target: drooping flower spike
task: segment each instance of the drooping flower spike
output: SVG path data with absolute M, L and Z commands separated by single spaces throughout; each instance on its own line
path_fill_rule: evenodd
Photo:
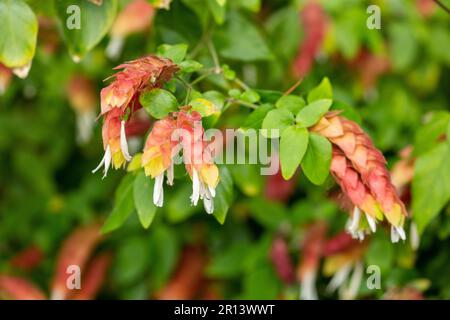
M 215 195 L 215 189 L 219 180 L 219 172 L 217 167 L 214 162 L 206 141 L 204 141 L 204 131 L 201 122 L 201 115 L 194 111 L 190 113 L 186 107 L 177 112 L 172 114 L 156 122 L 155 123 L 146 141 L 142 158 L 142 166 L 146 174 L 155 180 L 153 199 L 155 205 L 161 207 L 163 204 L 163 185 L 165 172 L 167 175 L 167 181 L 169 185 L 173 185 L 173 174 L 175 158 L 182 150 L 182 158 L 193 183 L 193 190 L 191 198 L 192 205 L 197 205 L 199 199 L 203 200 L 205 210 L 209 213 L 214 212 L 214 206 L 213 199 Z
M 364 238 L 364 230 L 375 230 L 377 221 L 381 221 L 385 217 L 391 225 L 391 240 L 397 243 L 400 239 L 405 240 L 406 236 L 403 227 L 407 213 L 403 203 L 399 198 L 396 190 L 391 181 L 389 173 L 386 167 L 386 161 L 382 153 L 375 147 L 367 134 L 355 123 L 340 116 L 338 112 L 329 112 L 311 129 L 330 140 L 333 145 L 333 154 L 331 168 L 331 172 L 337 182 L 353 204 L 354 208 L 348 227 L 349 231 L 357 238 Z M 361 218 L 363 212 L 367 221 L 367 226 L 363 224 Z
M 165 172 L 167 172 L 167 181 L 169 185 L 173 185 L 173 170 L 174 166 L 173 159 L 175 152 L 174 152 L 177 142 L 172 140 L 172 134 L 176 128 L 176 121 L 170 116 L 156 122 L 155 123 L 146 141 L 142 158 L 142 167 L 144 168 L 145 174 L 155 180 L 153 199 L 154 204 L 159 207 L 162 207 L 163 203 L 163 185 Z
M 114 80 L 110 85 L 102 89 L 101 94 L 101 114 L 104 119 L 102 134 L 105 153 L 103 158 L 98 167 L 92 171 L 95 172 L 104 166 L 104 175 L 105 177 L 111 164 L 117 169 L 123 166 L 125 162 L 132 160 L 129 154 L 126 133 L 126 124 L 135 112 L 142 107 L 139 102 L 139 96 L 141 91 L 159 87 L 171 78 L 178 68 L 172 61 L 168 59 L 150 55 L 118 66 L 114 70 L 123 69 L 113 76 Z
M 323 222 L 319 221 L 308 227 L 302 246 L 302 255 L 300 263 L 297 270 L 297 277 L 301 284 L 300 293 L 300 299 L 305 300 L 317 300 L 318 298 L 315 284 L 323 250 L 323 247 L 327 229 L 327 225 Z
M 204 132 L 201 121 L 201 115 L 195 111 L 190 113 L 183 111 L 177 112 L 177 127 L 180 131 L 180 137 L 183 150 L 183 159 L 187 170 L 193 182 L 191 201 L 193 205 L 197 205 L 199 199 L 203 200 L 205 211 L 210 214 L 214 211 L 214 204 L 213 199 L 216 193 L 215 190 L 219 181 L 219 171 L 217 167 L 214 163 L 211 151 L 207 143 L 204 138 Z

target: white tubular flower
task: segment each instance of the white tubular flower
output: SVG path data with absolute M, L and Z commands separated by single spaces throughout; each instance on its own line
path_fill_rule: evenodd
M 303 300 L 318 300 L 317 292 L 316 289 L 315 285 L 316 279 L 316 272 L 312 270 L 305 273 L 303 278 L 301 282 L 300 295 L 300 299 Z
M 350 221 L 348 227 L 348 232 L 349 230 L 352 234 L 354 233 L 358 230 L 359 226 L 360 219 L 361 215 L 361 212 L 359 208 L 355 206 L 352 217 L 351 216 Z
M 97 172 L 103 165 L 104 167 L 104 173 L 103 177 L 104 179 L 107 175 L 109 168 L 111 164 L 112 157 L 111 152 L 109 145 L 108 145 L 105 151 L 105 152 L 104 156 L 99 164 L 92 172 L 93 173 Z
M 353 273 L 350 280 L 348 288 L 341 287 L 340 294 L 341 298 L 347 300 L 352 300 L 356 298 L 360 287 L 363 276 L 363 264 L 359 261 L 355 266 Z
M 154 188 L 153 193 L 153 202 L 157 207 L 161 207 L 163 206 L 164 192 L 163 188 L 164 176 L 164 172 L 163 172 L 155 178 Z
M 192 188 L 191 203 L 195 206 L 196 206 L 200 197 L 200 181 L 196 169 L 194 168 L 192 172 Z
M 406 240 L 406 235 L 404 230 L 403 227 L 397 227 L 393 225 L 391 227 L 391 242 L 393 243 L 397 243 L 400 239 L 402 240 Z
M 366 213 L 365 214 L 366 218 L 368 222 L 370 228 L 373 233 L 377 232 L 376 231 L 376 221 L 373 217 Z
M 126 137 L 125 126 L 125 121 L 123 120 L 121 121 L 120 138 L 120 147 L 123 155 L 126 161 L 130 161 L 132 158 L 129 153 L 128 149 L 128 145 Z
M 410 243 L 413 250 L 417 250 L 419 248 L 420 242 L 420 237 L 418 232 L 417 225 L 413 222 L 411 222 L 410 227 Z
M 326 289 L 327 293 L 332 293 L 338 289 L 339 288 L 341 288 L 348 278 L 349 275 L 352 267 L 352 263 L 347 263 L 339 269 L 338 270 L 333 276 L 331 280 Z
M 169 167 L 167 170 L 167 183 L 169 186 L 173 186 L 174 178 L 174 163 L 172 160 Z

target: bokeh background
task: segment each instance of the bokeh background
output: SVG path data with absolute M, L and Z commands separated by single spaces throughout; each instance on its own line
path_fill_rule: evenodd
M 450 299 L 450 145 L 448 141 L 450 89 L 450 14 L 431 0 L 352 0 L 330 1 L 298 0 L 172 0 L 169 10 L 156 8 L 165 1 L 121 0 L 105 37 L 76 64 L 69 39 L 64 35 L 60 11 L 54 9 L 55 1 L 28 0 L 28 4 L 38 18 L 39 26 L 36 52 L 28 76 L 22 80 L 0 64 L 0 298 L 22 299 L 60 297 L 79 299 L 165 299 L 170 298 L 297 299 L 299 295 L 298 271 L 309 249 L 319 237 L 325 244 L 317 270 L 316 286 L 320 299 Z M 388 230 L 381 230 L 363 242 L 353 240 L 343 232 L 348 215 L 339 205 L 337 189 L 330 180 L 322 187 L 313 186 L 299 173 L 287 182 L 279 176 L 261 177 L 257 165 L 230 166 L 234 194 L 225 223 L 221 225 L 201 209 L 189 205 L 190 182 L 180 183 L 168 191 L 164 208 L 158 210 L 155 220 L 147 230 L 141 226 L 136 214 L 132 214 L 123 226 L 111 233 L 100 235 L 99 229 L 114 206 L 114 193 L 125 172 L 113 171 L 104 179 L 91 173 L 103 155 L 100 124 L 94 121 L 100 109 L 99 92 L 117 64 L 157 51 L 159 44 L 187 44 L 189 56 L 208 66 L 213 66 L 207 41 L 216 47 L 221 62 L 227 64 L 252 88 L 286 91 L 299 79 L 304 79 L 294 92 L 304 95 L 326 75 L 333 84 L 334 98 L 349 108 L 387 158 L 394 182 L 413 217 L 421 239 L 410 235 L 410 222 L 407 223 L 408 241 L 391 245 Z M 75 257 L 82 267 L 82 289 L 65 292 L 65 263 Z M 231 108 L 222 115 L 219 127 L 241 127 L 249 111 L 244 108 Z M 381 288 L 372 290 L 366 286 L 366 267 L 377 265 L 381 272 Z M 381 13 L 380 29 L 368 29 L 368 5 L 377 5 Z M 330 278 L 343 269 L 349 271 L 349 279 L 333 291 L 329 286 Z M 229 90 L 218 78 L 210 77 L 197 86 L 203 91 L 218 88 Z M 151 122 L 144 119 L 136 137 L 130 143 L 138 148 Z M 94 21 L 94 28 L 102 28 L 102 21 Z

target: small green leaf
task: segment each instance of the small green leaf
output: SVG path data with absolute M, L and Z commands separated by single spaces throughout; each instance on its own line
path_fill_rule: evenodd
M 250 129 L 248 128 L 257 129 L 261 129 L 263 121 L 270 110 L 271 111 L 275 107 L 271 104 L 264 104 L 260 106 L 249 115 L 242 126 L 243 129 Z
M 328 78 L 324 77 L 320 83 L 320 84 L 310 91 L 307 98 L 308 102 L 308 103 L 312 103 L 314 101 L 322 99 L 333 99 L 333 93 L 331 84 Z
M 276 103 L 276 107 L 280 109 L 285 109 L 290 111 L 291 113 L 296 114 L 305 106 L 305 102 L 304 99 L 298 96 L 292 95 L 288 95 L 286 96 L 282 96 Z
M 251 103 L 255 103 L 259 101 L 260 100 L 260 96 L 259 95 L 256 91 L 252 90 L 248 90 L 244 92 L 243 92 L 240 97 L 241 100 Z
M 168 115 L 171 112 L 177 110 L 178 102 L 176 98 L 173 94 L 168 91 L 158 88 L 142 93 L 139 99 L 141 104 L 148 113 L 157 119 L 161 119 Z
M 55 3 L 57 15 L 60 21 L 61 28 L 65 42 L 73 59 L 77 61 L 81 59 L 100 42 L 107 33 L 113 23 L 117 9 L 118 0 L 105 1 L 100 5 L 96 5 L 88 1 L 82 0 L 57 0 Z
M 157 209 L 153 202 L 152 197 L 153 192 L 154 180 L 146 176 L 142 170 L 137 176 L 134 181 L 133 192 L 134 202 L 138 215 L 140 221 L 143 227 L 146 229 L 149 227 L 153 220 Z
M 280 145 L 280 158 L 282 175 L 285 180 L 289 179 L 294 175 L 297 168 L 300 164 L 304 156 L 308 146 L 308 138 L 309 134 L 307 129 L 294 126 L 290 126 L 284 130 L 285 131 L 281 134 Z
M 231 81 L 235 79 L 236 77 L 236 72 L 229 67 L 229 66 L 225 64 L 221 67 L 224 78 Z
M 296 118 L 296 122 L 303 127 L 310 127 L 317 123 L 330 108 L 332 104 L 332 100 L 328 99 L 321 99 L 313 102 L 309 104 L 305 107 L 298 113 Z
M 27 4 L 20 0 L 0 0 L 0 62 L 9 68 L 22 67 L 28 64 L 32 59 L 35 53 L 36 44 L 38 29 L 38 22 L 36 16 Z
M 220 224 L 224 224 L 228 210 L 232 202 L 233 198 L 233 181 L 230 173 L 228 169 L 224 166 L 219 168 L 220 172 L 220 181 L 217 187 L 216 191 L 216 195 L 214 199 L 214 210 L 213 214 L 214 216 Z
M 181 63 L 184 59 L 186 55 L 188 47 L 189 46 L 185 44 L 181 44 L 173 45 L 163 44 L 158 47 L 157 52 L 160 56 L 170 59 L 175 63 L 177 64 Z
M 288 126 L 292 125 L 294 121 L 294 117 L 292 113 L 285 109 L 276 109 L 268 112 L 262 123 L 262 129 L 269 130 L 267 134 L 268 137 L 279 137 Z M 278 130 L 278 132 L 274 130 Z
M 331 144 L 328 139 L 318 134 L 312 133 L 309 137 L 309 141 L 306 153 L 301 164 L 303 172 L 309 180 L 313 183 L 317 185 L 321 185 L 325 181 L 328 176 L 331 162 L 332 148 Z
M 450 199 L 450 149 L 447 143 L 441 143 L 430 151 L 418 157 L 415 162 L 414 171 L 414 176 L 412 186 L 412 209 L 414 213 L 413 218 L 417 225 L 420 234 Z
M 111 213 L 105 222 L 101 230 L 103 234 L 104 233 L 110 232 L 120 227 L 127 219 L 132 212 L 134 208 L 133 193 L 133 183 L 135 177 L 131 174 L 127 174 L 122 180 L 117 190 L 116 190 L 114 207 Z
M 192 73 L 202 69 L 203 67 L 204 66 L 200 63 L 194 60 L 186 60 L 181 62 L 180 61 L 179 65 L 182 72 L 188 73 Z

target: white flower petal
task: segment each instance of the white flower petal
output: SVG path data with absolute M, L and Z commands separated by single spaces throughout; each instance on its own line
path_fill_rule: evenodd
M 345 290 L 342 293 L 342 298 L 347 300 L 352 299 L 350 300 L 355 299 L 358 293 L 361 283 L 363 276 L 363 266 L 361 262 L 358 262 L 355 266 L 353 273 L 350 280 L 349 287 Z
M 357 207 L 355 207 L 353 211 L 353 214 L 350 220 L 350 225 L 349 223 L 348 229 L 350 232 L 354 232 L 358 230 L 361 213 L 360 209 Z
M 122 120 L 121 122 L 120 139 L 120 144 L 122 153 L 126 161 L 130 161 L 132 158 L 129 153 L 128 148 L 125 129 L 125 121 Z
M 216 193 L 215 188 L 213 187 L 208 185 L 208 188 L 209 192 L 213 198 L 215 197 Z
M 104 156 L 99 164 L 92 172 L 93 173 L 97 172 L 103 165 L 104 167 L 104 173 L 103 177 L 104 179 L 107 175 L 108 170 L 111 164 L 111 158 L 112 158 L 110 149 L 109 145 L 108 145 L 105 151 L 105 152 Z
M 212 198 L 204 197 L 203 202 L 205 210 L 208 214 L 212 214 L 214 211 L 214 200 Z
M 118 59 L 122 51 L 124 41 L 123 37 L 119 36 L 112 36 L 106 48 L 105 52 L 107 57 L 113 60 L 114 60 Z
M 406 235 L 405 231 L 403 227 L 395 227 L 396 230 L 399 236 L 402 240 L 406 240 Z
M 417 250 L 419 248 L 420 242 L 420 237 L 418 233 L 417 225 L 413 222 L 411 222 L 410 229 L 410 243 L 413 250 Z
M 313 271 L 308 271 L 304 276 L 301 282 L 300 297 L 300 299 L 305 300 L 316 300 L 318 299 L 315 285 L 316 277 L 316 273 Z
M 171 161 L 170 165 L 167 171 L 167 184 L 171 186 L 173 185 L 174 177 L 174 165 L 173 161 Z
M 349 274 L 351 270 L 352 265 L 351 263 L 347 263 L 339 269 L 338 270 L 333 276 L 331 280 L 326 289 L 327 293 L 332 293 L 337 289 L 341 287 L 347 279 Z
M 396 243 L 398 242 L 400 237 L 396 230 L 394 226 L 391 226 L 391 241 L 392 243 Z
M 368 222 L 370 228 L 373 233 L 377 232 L 376 231 L 376 220 L 368 214 L 366 212 L 365 214 L 366 218 Z
M 200 181 L 198 175 L 198 174 L 195 168 L 193 168 L 192 179 L 193 184 L 192 185 L 192 192 L 191 201 L 193 205 L 197 205 L 198 201 L 200 197 Z
M 157 176 L 156 176 L 154 185 L 153 196 L 153 202 L 157 207 L 161 207 L 163 206 L 164 192 L 163 188 L 164 176 L 164 172 Z

